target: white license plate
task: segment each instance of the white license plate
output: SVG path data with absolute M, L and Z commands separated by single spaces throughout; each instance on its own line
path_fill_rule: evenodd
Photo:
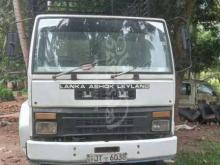
M 127 161 L 127 153 L 102 153 L 98 154 L 88 154 L 87 157 L 87 162 L 90 163 L 98 163 L 113 162 L 122 162 Z

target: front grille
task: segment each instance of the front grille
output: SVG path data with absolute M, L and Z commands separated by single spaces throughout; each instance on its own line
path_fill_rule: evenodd
M 109 112 L 108 108 L 107 110 L 101 109 L 100 112 L 96 113 L 90 113 L 92 112 L 81 114 L 75 114 L 71 116 L 62 116 L 62 135 L 86 136 L 108 135 L 112 135 L 112 134 L 116 135 L 129 134 L 145 134 L 150 131 L 149 130 L 151 119 L 150 113 L 144 112 L 129 112 L 129 110 L 124 109 L 119 112 L 120 111 Z
M 92 108 L 94 109 L 88 108 L 83 108 L 81 109 L 72 109 L 68 111 L 68 109 L 62 112 L 58 113 L 58 134 L 54 137 L 48 137 L 48 139 L 60 141 L 92 141 L 127 140 L 133 140 L 153 138 L 157 138 L 163 136 L 163 137 L 169 135 L 169 132 L 161 134 L 151 132 L 152 117 L 151 112 L 155 110 L 155 108 L 149 109 L 151 108 Z

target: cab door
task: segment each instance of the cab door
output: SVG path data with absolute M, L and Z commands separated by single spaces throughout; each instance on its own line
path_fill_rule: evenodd
M 192 83 L 187 82 L 183 82 L 180 89 L 179 103 L 179 107 L 195 108 L 193 107 L 197 106 L 194 104 L 196 104 L 195 99 L 195 85 Z

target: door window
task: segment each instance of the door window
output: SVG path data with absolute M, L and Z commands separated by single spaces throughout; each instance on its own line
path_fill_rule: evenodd
M 180 93 L 182 95 L 191 95 L 191 84 L 187 83 L 183 83 L 181 86 Z

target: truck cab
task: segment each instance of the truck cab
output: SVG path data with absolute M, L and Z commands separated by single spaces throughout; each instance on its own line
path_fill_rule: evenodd
M 177 149 L 177 138 L 174 133 L 175 76 L 173 55 L 168 30 L 164 19 L 133 17 L 78 15 L 52 15 L 37 15 L 34 25 L 31 44 L 28 73 L 28 100 L 22 105 L 20 115 L 19 128 L 21 145 L 30 163 L 43 164 L 89 164 L 112 163 L 128 163 L 156 161 L 169 159 L 175 156 Z
M 180 90 L 179 108 L 186 108 L 197 109 L 199 103 L 204 102 L 208 104 L 220 104 L 220 99 L 217 92 L 213 86 L 208 83 L 204 81 L 196 80 L 185 80 L 184 82 L 183 80 Z

